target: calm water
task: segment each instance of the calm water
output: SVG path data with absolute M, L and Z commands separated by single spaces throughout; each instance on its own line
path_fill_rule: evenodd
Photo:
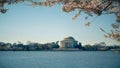
M 72 52 L 57 52 L 41 51 L 5 51 L 7 52 L 1 51 L 0 54 L 0 68 L 120 68 L 120 53 L 118 53 L 107 51 L 101 51 L 103 52 L 98 51 L 94 52 L 95 51 L 88 51 Z

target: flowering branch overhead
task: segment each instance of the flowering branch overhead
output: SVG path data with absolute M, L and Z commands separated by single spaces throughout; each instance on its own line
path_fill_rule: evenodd
M 93 16 L 95 13 L 98 17 L 99 16 L 103 14 L 115 14 L 116 18 L 116 23 L 112 24 L 113 29 L 115 29 L 115 30 L 111 32 L 114 32 L 119 31 L 117 32 L 120 36 L 120 31 L 119 33 L 120 29 L 120 0 L 43 0 L 45 1 L 41 0 L 0 0 L 0 12 L 2 13 L 6 13 L 8 9 L 5 8 L 6 5 L 10 5 L 14 4 L 21 3 L 25 2 L 30 3 L 30 6 L 36 6 L 34 5 L 40 6 L 44 6 L 49 7 L 53 6 L 57 4 L 61 4 L 64 5 L 60 7 L 62 7 L 62 11 L 64 12 L 68 12 L 66 13 L 74 11 L 75 11 L 77 8 L 78 12 L 74 17 L 73 15 L 72 19 L 76 19 L 79 15 L 80 17 L 80 13 L 83 12 L 89 15 L 89 16 Z M 85 24 L 88 26 L 91 24 L 89 23 Z M 113 36 L 112 34 L 111 36 Z

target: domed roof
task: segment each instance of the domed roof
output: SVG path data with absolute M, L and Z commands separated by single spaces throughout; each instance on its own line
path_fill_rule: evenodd
M 66 37 L 65 40 L 70 39 L 75 40 L 73 37 L 69 36 L 70 37 Z

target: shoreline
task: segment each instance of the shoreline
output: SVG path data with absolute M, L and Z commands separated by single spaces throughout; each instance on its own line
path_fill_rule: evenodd
M 115 52 L 116 51 L 120 52 L 120 50 L 119 49 L 116 49 L 112 50 L 0 50 L 1 51 L 27 51 L 25 52 L 34 51 L 42 51 L 40 52 L 45 51 L 58 52 L 56 51 L 65 52 L 74 52 L 87 51 L 97 51 L 95 52 L 100 51 L 111 51 Z

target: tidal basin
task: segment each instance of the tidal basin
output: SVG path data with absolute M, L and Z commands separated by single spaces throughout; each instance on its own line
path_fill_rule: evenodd
M 120 53 L 118 53 L 110 51 L 0 51 L 0 68 L 120 68 Z

